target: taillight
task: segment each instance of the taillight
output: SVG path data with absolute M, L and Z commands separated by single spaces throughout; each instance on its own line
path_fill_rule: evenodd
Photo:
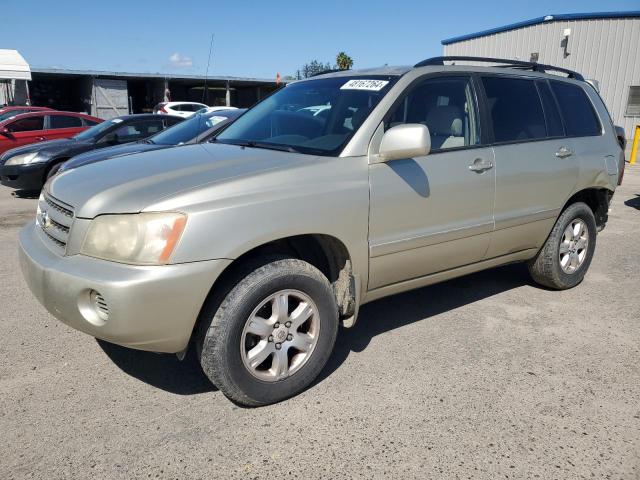
M 626 162 L 623 158 L 622 164 L 622 168 L 619 177 L 618 181 L 618 185 L 621 185 L 624 175 L 626 164 Z

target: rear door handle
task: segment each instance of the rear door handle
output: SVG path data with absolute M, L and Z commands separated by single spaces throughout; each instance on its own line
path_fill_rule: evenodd
M 486 162 L 481 159 L 477 159 L 470 165 L 468 166 L 469 170 L 476 172 L 481 173 L 494 167 L 492 162 Z
M 570 156 L 574 153 L 573 152 L 572 150 L 564 146 L 561 146 L 555 154 L 557 158 L 565 158 Z

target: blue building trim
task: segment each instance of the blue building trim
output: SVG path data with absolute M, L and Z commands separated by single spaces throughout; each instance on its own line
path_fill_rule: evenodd
M 601 19 L 634 18 L 640 18 L 640 11 L 619 11 L 617 12 L 603 12 L 585 13 L 559 14 L 549 15 L 494 28 L 460 36 L 445 39 L 441 41 L 441 45 L 446 45 L 485 36 L 517 29 L 546 22 L 576 20 Z

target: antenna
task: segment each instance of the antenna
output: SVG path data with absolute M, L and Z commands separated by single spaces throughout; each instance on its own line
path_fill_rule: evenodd
M 210 63 L 212 51 L 214 40 L 214 35 L 212 32 L 211 36 L 209 53 L 207 65 L 205 75 L 203 92 L 202 99 L 202 103 L 205 103 L 205 95 L 207 95 L 207 101 L 208 99 L 207 82 L 208 78 L 208 74 Z

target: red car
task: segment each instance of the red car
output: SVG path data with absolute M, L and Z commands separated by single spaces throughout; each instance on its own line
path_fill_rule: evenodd
M 23 106 L 8 106 L 4 107 L 0 107 L 0 121 L 8 120 L 7 119 L 22 113 L 25 113 L 41 111 L 49 111 L 53 110 L 47 107 Z
M 79 113 L 50 110 L 20 114 L 0 122 L 0 154 L 10 149 L 47 140 L 69 138 L 86 129 L 103 121 L 102 119 Z

